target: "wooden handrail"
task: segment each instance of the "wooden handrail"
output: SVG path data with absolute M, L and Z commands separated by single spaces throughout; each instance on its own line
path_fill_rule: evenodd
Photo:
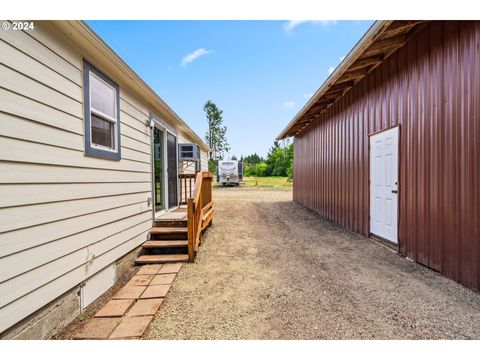
M 194 260 L 196 251 L 197 251 L 201 241 L 201 235 L 202 231 L 205 227 L 203 223 L 204 210 L 209 210 L 212 206 L 212 190 L 213 174 L 208 172 L 197 172 L 195 179 L 195 184 L 191 195 L 187 201 L 188 234 L 188 253 L 190 262 Z

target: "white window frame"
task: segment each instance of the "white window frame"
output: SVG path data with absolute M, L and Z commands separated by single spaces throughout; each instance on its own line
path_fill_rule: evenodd
M 114 142 L 113 140 L 114 147 L 110 148 L 102 145 L 93 143 L 92 138 L 92 131 L 90 131 L 90 144 L 92 147 L 96 147 L 106 151 L 117 152 L 118 147 L 117 142 L 118 120 L 92 107 L 91 95 L 91 86 L 89 86 L 89 90 L 90 102 L 89 100 L 90 108 L 90 112 L 104 120 L 108 121 L 114 124 Z M 95 73 L 90 71 L 89 74 L 90 78 L 95 77 L 99 81 L 114 91 L 115 96 L 114 103 L 114 113 L 117 113 L 117 103 L 116 99 L 117 95 L 117 89 L 116 89 L 101 78 Z M 90 123 L 90 127 L 92 127 L 91 122 Z

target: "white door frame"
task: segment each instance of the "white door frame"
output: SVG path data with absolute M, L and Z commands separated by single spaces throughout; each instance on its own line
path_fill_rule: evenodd
M 158 212 L 155 212 L 154 197 L 154 175 L 153 152 L 154 133 L 152 128 L 151 132 L 152 166 L 151 165 L 152 173 L 152 198 L 153 206 L 152 215 L 154 219 L 163 213 L 175 210 L 179 207 L 179 179 L 178 175 L 179 171 L 178 164 L 178 151 L 179 135 L 174 127 L 170 124 L 166 122 L 160 117 L 153 113 L 150 113 L 150 120 L 153 120 L 154 127 L 155 127 L 163 131 L 163 164 L 164 172 L 163 170 L 164 194 L 164 209 Z M 169 133 L 175 137 L 177 145 L 175 151 L 176 158 L 177 188 L 177 204 L 172 207 L 168 207 L 169 200 L 168 195 L 168 163 L 167 140 L 167 133 Z
M 167 146 L 167 132 L 171 134 L 171 135 L 175 137 L 175 144 L 176 142 L 175 152 L 176 176 L 177 187 L 176 185 L 177 192 L 177 204 L 171 207 L 168 207 L 169 202 L 168 197 L 168 192 L 167 190 L 166 203 L 166 208 L 165 206 L 166 211 L 172 211 L 178 209 L 179 205 L 179 184 L 178 153 L 178 148 L 179 138 L 177 134 L 173 132 L 168 129 L 166 129 L 164 136 L 165 157 L 165 161 L 168 161 Z M 166 163 L 165 174 L 165 181 L 168 182 L 168 163 Z M 168 190 L 168 183 L 166 189 Z
M 153 197 L 152 195 L 153 209 L 153 215 L 155 219 L 160 215 L 166 212 L 168 208 L 165 204 L 168 204 L 168 189 L 166 165 L 167 158 L 166 153 L 166 132 L 168 131 L 166 127 L 154 118 L 152 118 L 154 121 L 154 126 L 162 131 L 163 137 L 163 147 L 162 151 L 163 163 L 163 182 L 164 186 L 162 190 L 163 191 L 164 209 L 157 212 L 155 209 L 155 167 L 153 161 L 154 153 L 153 155 L 154 147 L 153 149 L 154 141 L 154 128 L 151 132 L 152 150 L 152 189 Z
M 398 245 L 399 209 L 399 173 L 400 127 L 396 126 L 375 133 L 369 134 L 369 223 L 369 230 L 370 234 L 374 235 L 397 245 Z M 393 206 L 391 214 L 391 227 L 389 228 L 385 225 L 387 221 L 384 217 L 384 224 L 379 223 L 378 218 L 382 215 L 387 215 L 388 211 L 384 208 L 378 209 L 375 200 L 375 195 L 379 190 L 375 191 L 375 175 L 377 171 L 374 159 L 375 149 L 375 138 L 380 139 L 392 134 L 393 141 L 397 144 L 393 144 L 392 153 L 392 157 L 393 167 L 390 168 L 392 173 L 390 181 L 385 181 L 383 188 L 383 196 L 390 195 Z M 387 170 L 385 167 L 385 175 Z

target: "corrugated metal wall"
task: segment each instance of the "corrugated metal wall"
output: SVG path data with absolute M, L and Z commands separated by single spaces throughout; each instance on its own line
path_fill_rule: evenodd
M 402 254 L 418 261 L 471 288 L 480 289 L 480 22 L 439 21 L 430 23 L 410 39 L 407 44 L 371 73 L 295 138 L 294 165 L 294 200 L 314 210 L 320 214 L 364 235 L 369 234 L 369 177 L 368 134 L 393 126 L 400 125 L 399 249 Z

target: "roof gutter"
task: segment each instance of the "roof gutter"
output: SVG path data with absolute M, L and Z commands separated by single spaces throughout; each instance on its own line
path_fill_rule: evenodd
M 276 138 L 278 140 L 285 138 L 287 133 L 293 125 L 302 118 L 302 117 L 323 95 L 342 75 L 362 54 L 362 51 L 369 46 L 390 26 L 393 21 L 389 20 L 382 20 L 375 22 L 350 51 L 345 58 L 303 107 Z

